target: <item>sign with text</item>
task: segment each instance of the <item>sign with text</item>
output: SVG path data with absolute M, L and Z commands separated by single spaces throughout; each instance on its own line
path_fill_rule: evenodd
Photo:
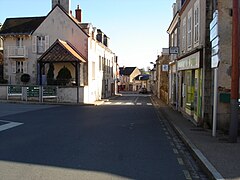
M 219 44 L 218 27 L 218 11 L 216 10 L 213 15 L 213 19 L 210 24 L 210 39 L 212 47 L 212 52 L 211 56 L 212 54 L 211 61 L 211 68 L 217 68 L 219 64 L 220 59 L 219 56 L 219 50 L 220 52 Z

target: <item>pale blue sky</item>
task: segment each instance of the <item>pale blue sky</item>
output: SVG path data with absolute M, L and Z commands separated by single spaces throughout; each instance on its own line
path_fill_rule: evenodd
M 83 16 L 83 22 L 90 22 L 96 27 L 102 30 L 106 35 L 110 37 L 110 47 L 119 57 L 119 64 L 122 66 L 136 66 L 139 68 L 150 66 L 151 68 L 150 62 L 156 60 L 158 54 L 160 54 L 162 48 L 168 47 L 168 34 L 166 33 L 167 29 L 171 22 L 172 18 L 172 5 L 175 0 L 100 0 L 71 0 L 71 8 L 74 13 L 77 6 L 79 3 Z M 0 0 L 0 23 L 4 24 L 5 18 L 16 17 L 45 16 L 51 9 L 51 4 L 52 0 Z

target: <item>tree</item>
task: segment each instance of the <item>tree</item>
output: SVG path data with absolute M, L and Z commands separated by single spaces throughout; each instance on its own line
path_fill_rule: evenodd
M 70 82 L 71 78 L 72 78 L 70 70 L 64 66 L 58 73 L 57 78 L 57 82 L 58 80 L 57 84 L 61 85 L 65 85 Z
M 53 85 L 54 83 L 54 66 L 52 62 L 51 64 L 50 62 L 49 67 L 47 74 L 47 84 L 49 85 Z

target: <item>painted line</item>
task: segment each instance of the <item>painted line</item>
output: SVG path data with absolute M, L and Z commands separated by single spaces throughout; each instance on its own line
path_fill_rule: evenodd
M 192 180 L 191 176 L 190 175 L 189 171 L 185 170 L 183 170 L 185 177 L 187 180 Z
M 142 103 L 136 103 L 136 105 L 142 105 Z
M 121 105 L 123 103 L 121 102 L 118 102 L 114 104 L 118 105 Z
M 178 162 L 180 165 L 184 165 L 183 159 L 181 158 L 177 158 Z
M 147 103 L 148 106 L 152 106 L 152 103 Z
M 178 154 L 178 150 L 174 148 L 173 147 L 173 152 L 176 154 Z
M 21 125 L 24 123 L 11 122 L 7 124 L 5 124 L 0 126 L 0 132 L 8 129 L 13 128 L 17 126 Z
M 135 97 L 137 98 L 134 100 L 134 103 L 136 103 L 139 97 Z
M 135 104 L 131 102 L 127 102 L 126 105 L 133 105 Z

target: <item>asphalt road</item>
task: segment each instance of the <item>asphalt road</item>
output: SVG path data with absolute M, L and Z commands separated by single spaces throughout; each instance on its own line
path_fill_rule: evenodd
M 101 179 L 105 180 L 112 179 L 174 180 L 195 179 L 204 179 L 205 177 L 190 156 L 188 152 L 166 123 L 161 120 L 154 107 L 149 96 L 131 94 L 116 98 L 109 101 L 100 106 L 52 106 L 40 105 L 12 104 L 0 103 L 0 180 L 56 180 Z

